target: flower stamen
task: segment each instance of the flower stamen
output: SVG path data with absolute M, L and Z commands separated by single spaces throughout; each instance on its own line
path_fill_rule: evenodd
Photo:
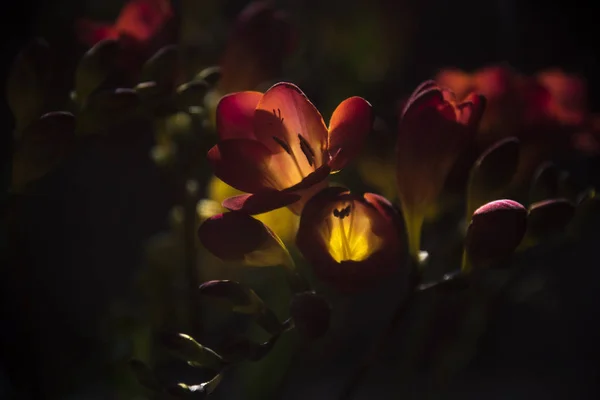
M 351 217 L 349 233 L 346 232 L 345 225 L 343 221 L 345 217 L 349 216 L 351 212 L 351 205 L 349 205 L 341 210 L 335 209 L 333 211 L 333 215 L 338 219 L 341 239 L 342 245 L 342 256 L 344 260 L 351 259 L 351 251 L 349 243 L 349 239 L 352 222 L 353 218 Z
M 306 139 L 299 133 L 298 132 L 298 136 L 300 143 L 300 147 L 306 158 L 311 168 L 314 164 L 315 159 L 315 155 L 314 151 Z
M 294 164 L 300 175 L 301 179 L 304 179 L 305 177 L 300 166 L 296 157 L 289 144 L 284 140 L 275 136 L 272 136 L 273 140 L 291 157 L 294 163 Z
M 293 156 L 293 154 L 291 148 L 287 142 L 275 136 L 272 136 L 273 139 L 279 146 L 283 148 L 286 153 Z
M 284 119 L 281 115 L 281 111 L 278 107 L 278 109 L 272 109 L 272 111 L 273 115 L 279 119 L 282 124 L 284 120 Z

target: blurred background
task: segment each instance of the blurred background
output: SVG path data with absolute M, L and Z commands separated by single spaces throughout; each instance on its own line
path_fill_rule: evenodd
M 3 98 L 2 120 L 3 186 L 4 221 L 19 220 L 2 233 L 2 254 L 0 356 L 0 399 L 72 399 L 145 398 L 123 362 L 133 355 L 150 358 L 152 330 L 156 327 L 185 330 L 177 320 L 182 301 L 171 295 L 186 286 L 178 277 L 160 266 L 181 264 L 173 234 L 179 229 L 176 205 L 181 205 L 180 182 L 156 159 L 157 137 L 151 124 L 119 127 L 115 134 L 88 141 L 54 171 L 36 183 L 34 194 L 9 197 L 14 118 Z M 180 43 L 186 56 L 182 82 L 189 80 L 201 69 L 219 64 L 225 73 L 215 96 L 234 91 L 266 88 L 281 79 L 297 83 L 327 119 L 341 100 L 356 94 L 370 100 L 378 117 L 370 159 L 336 178 L 360 190 L 372 190 L 394 197 L 394 178 L 378 162 L 386 159 L 401 104 L 421 81 L 436 77 L 443 68 L 455 68 L 470 72 L 492 65 L 505 65 L 527 76 L 554 67 L 585 80 L 587 110 L 592 114 L 600 111 L 599 65 L 595 13 L 579 1 L 482 1 L 284 0 L 271 2 L 285 14 L 285 23 L 259 20 L 248 32 L 260 32 L 253 36 L 239 27 L 239 15 L 250 2 L 239 0 L 172 0 L 172 16 L 131 51 L 133 61 L 147 59 L 165 44 Z M 600 371 L 599 325 L 600 279 L 597 235 L 578 244 L 539 250 L 527 262 L 531 268 L 508 301 L 500 302 L 467 364 L 443 390 L 433 389 L 425 373 L 409 381 L 396 384 L 393 365 L 401 356 L 402 346 L 393 344 L 355 398 L 499 398 L 598 399 Z M 293 337 L 281 342 L 271 357 L 230 375 L 213 395 L 215 399 L 243 398 L 335 399 L 374 334 L 390 317 L 395 282 L 386 282 L 375 291 L 348 298 L 332 294 L 335 318 L 332 336 L 312 345 Z M 68 99 L 78 61 L 104 31 L 93 24 L 114 24 L 126 2 L 113 0 L 23 0 L 3 5 L 4 78 L 18 53 L 34 37 L 43 37 L 55 51 L 59 67 L 52 70 L 52 83 L 59 98 Z M 283 277 L 276 272 L 223 272 L 218 265 L 203 269 L 203 278 L 235 277 L 255 285 L 281 316 L 286 313 L 286 292 L 269 293 L 269 282 Z M 598 152 L 590 151 L 581 159 L 566 163 L 586 184 L 599 188 Z M 201 151 L 196 155 L 200 198 L 220 197 L 207 186 L 212 176 Z M 362 172 L 376 170 L 389 181 L 381 183 Z M 216 140 L 208 131 L 199 148 L 205 150 Z M 205 333 L 208 341 L 220 334 L 208 326 Z M 200 264 L 216 264 L 200 253 Z

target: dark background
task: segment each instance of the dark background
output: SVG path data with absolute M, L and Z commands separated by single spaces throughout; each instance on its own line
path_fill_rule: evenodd
M 2 258 L 11 257 L 11 262 L 3 263 L 0 332 L 0 398 L 111 398 L 99 372 L 110 367 L 109 349 L 102 332 L 108 299 L 127 295 L 134 271 L 140 265 L 142 243 L 153 234 L 166 227 L 166 214 L 175 201 L 170 184 L 147 156 L 152 137 L 141 136 L 127 149 L 101 143 L 84 150 L 43 183 L 45 196 L 16 199 L 15 209 L 23 221 L 18 240 L 10 242 L 2 230 Z M 524 73 L 557 66 L 582 75 L 588 80 L 589 104 L 592 111 L 600 112 L 597 12 L 589 3 L 574 1 L 535 2 L 515 1 L 470 1 L 454 2 L 427 0 L 405 3 L 395 11 L 411 10 L 412 23 L 410 45 L 403 48 L 402 72 L 388 71 L 385 80 L 372 83 L 372 91 L 379 91 L 381 101 L 403 97 L 422 80 L 432 77 L 440 67 L 453 66 L 469 70 L 497 62 L 506 62 Z M 598 257 L 593 253 L 597 238 L 576 248 L 562 248 L 540 255 L 532 271 L 543 269 L 550 275 L 552 301 L 556 300 L 558 309 L 547 315 L 530 305 L 503 305 L 481 344 L 480 354 L 452 390 L 452 398 L 544 398 L 549 399 L 598 398 L 599 360 L 598 331 L 600 277 Z M 33 36 L 42 34 L 52 43 L 58 43 L 76 61 L 83 49 L 75 43 L 71 29 L 74 19 L 88 13 L 94 2 L 22 0 L 3 4 L 3 74 L 4 78 L 15 55 Z M 305 30 L 310 26 L 309 17 L 352 24 L 352 1 L 313 2 L 281 1 L 300 8 Z M 12 143 L 13 119 L 2 97 L 2 122 L 3 188 L 8 188 L 9 155 Z M 221 16 L 227 22 L 244 6 L 244 1 L 222 1 Z M 3 189 L 2 206 L 8 205 L 7 191 Z M 335 79 L 352 81 L 351 74 Z M 319 76 L 318 81 L 327 82 L 330 76 Z M 387 387 L 382 382 L 378 387 L 384 393 Z M 405 16 L 397 15 L 398 21 L 406 21 Z M 379 377 L 385 382 L 385 369 Z

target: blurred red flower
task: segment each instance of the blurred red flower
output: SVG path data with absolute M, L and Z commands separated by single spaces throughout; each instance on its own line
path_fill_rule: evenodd
M 80 41 L 91 46 L 104 39 L 120 39 L 126 46 L 134 48 L 138 51 L 144 50 L 145 54 L 150 54 L 165 44 L 166 28 L 169 22 L 171 22 L 174 16 L 170 0 L 131 0 L 125 4 L 114 23 L 98 22 L 83 18 L 76 22 L 76 32 Z

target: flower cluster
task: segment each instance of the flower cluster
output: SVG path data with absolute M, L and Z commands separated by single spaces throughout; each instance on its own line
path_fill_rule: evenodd
M 211 379 L 197 385 L 180 384 L 167 388 L 143 362 L 135 360 L 130 365 L 141 383 L 159 395 L 204 396 L 215 390 L 227 368 L 244 360 L 259 361 L 268 355 L 283 334 L 294 329 L 306 340 L 317 340 L 328 332 L 332 311 L 328 297 L 372 294 L 388 280 L 404 292 L 395 313 L 405 312 L 417 293 L 433 288 L 468 291 L 467 302 L 477 303 L 488 284 L 511 267 L 512 261 L 538 245 L 568 238 L 580 238 L 597 228 L 600 202 L 594 188 L 571 177 L 563 161 L 577 151 L 585 157 L 600 155 L 600 119 L 587 109 L 584 80 L 553 68 L 528 77 L 504 66 L 491 66 L 472 72 L 446 68 L 416 87 L 410 95 L 383 111 L 360 96 L 336 99 L 329 115 L 322 116 L 324 96 L 314 103 L 295 83 L 279 80 L 287 57 L 295 47 L 296 37 L 289 17 L 267 1 L 251 1 L 232 23 L 232 28 L 213 58 L 219 65 L 206 66 L 189 54 L 194 49 L 168 44 L 178 22 L 169 0 L 128 0 L 113 24 L 82 19 L 75 26 L 79 41 L 92 46 L 79 60 L 72 86 L 56 95 L 54 73 L 63 67 L 47 42 L 35 40 L 16 59 L 7 83 L 7 100 L 15 118 L 11 195 L 34 193 L 41 181 L 82 146 L 107 143 L 129 150 L 121 144 L 135 142 L 135 132 L 155 134 L 150 153 L 155 163 L 174 176 L 171 183 L 180 202 L 172 211 L 171 231 L 150 246 L 156 262 L 169 265 L 160 271 L 159 285 L 145 275 L 143 285 L 162 315 L 144 326 L 148 331 L 179 325 L 178 316 L 164 315 L 185 302 L 190 336 L 182 333 L 160 335 L 161 346 L 189 366 L 214 372 Z M 190 335 L 205 335 L 197 308 L 204 300 L 262 331 L 254 337 L 240 332 L 223 334 L 206 348 Z M 276 285 L 286 300 L 283 312 L 262 299 L 263 293 L 237 277 L 247 273 L 281 273 L 287 284 Z M 367 60 L 378 74 L 389 67 Z M 388 332 L 393 332 L 400 315 L 394 314 Z M 310 94 L 309 83 L 292 73 Z M 376 134 L 391 132 L 388 144 Z M 361 178 L 361 186 L 352 178 L 355 171 Z M 172 282 L 187 283 L 187 291 Z M 227 263 L 241 268 L 221 269 Z M 378 152 L 368 154 L 374 142 Z

